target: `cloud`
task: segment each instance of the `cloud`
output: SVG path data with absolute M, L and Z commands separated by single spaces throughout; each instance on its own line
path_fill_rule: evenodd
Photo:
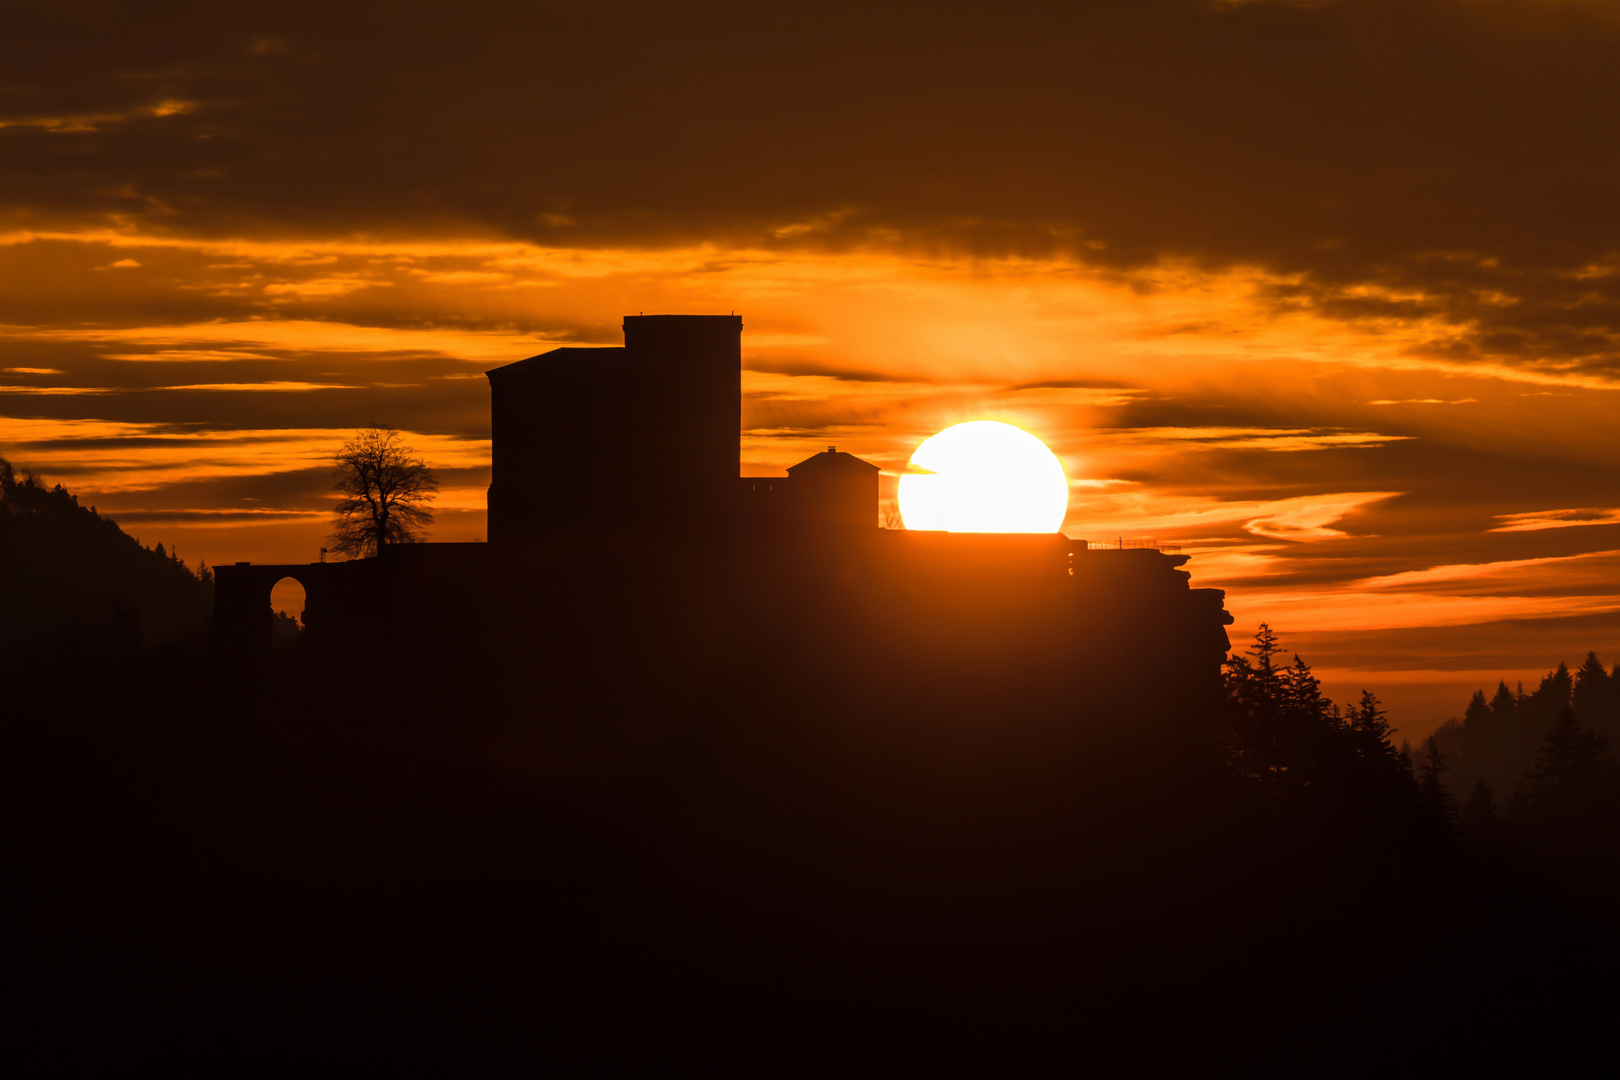
M 1475 591 L 1497 589 L 1503 584 L 1516 584 L 1521 588 L 1550 580 L 1549 571 L 1565 589 L 1572 586 L 1593 584 L 1613 588 L 1613 576 L 1620 550 L 1606 550 L 1567 556 L 1554 556 L 1473 564 L 1441 565 L 1365 579 L 1352 583 L 1351 587 L 1365 591 L 1438 587 L 1448 591 Z
M 183 391 L 279 392 L 301 392 L 323 390 L 349 390 L 362 389 L 358 386 L 292 381 L 265 381 L 244 383 L 213 383 L 158 387 L 160 390 Z
M 149 351 L 130 353 L 102 353 L 103 359 L 137 362 L 149 361 L 174 362 L 268 360 L 277 358 L 273 354 L 242 349 L 210 349 L 156 348 Z
M 1435 398 L 1392 400 L 1387 399 L 1373 400 L 1366 403 L 1370 405 L 1381 406 L 1411 404 L 1462 404 L 1477 403 L 1479 399 L 1471 397 L 1451 400 Z
M 207 479 L 260 477 L 306 471 L 329 475 L 333 453 L 353 432 L 347 429 L 213 429 L 197 426 L 7 419 L 4 429 L 11 443 L 25 446 L 26 464 L 52 477 L 71 478 L 70 487 L 83 496 L 160 490 Z M 489 442 L 406 431 L 405 441 L 436 469 L 470 469 L 482 473 L 489 465 Z
M 1123 429 L 1108 433 L 1110 437 L 1121 441 L 1166 442 L 1190 443 L 1201 449 L 1248 449 L 1281 452 L 1292 452 L 1333 448 L 1366 448 L 1410 438 L 1403 435 L 1386 435 L 1370 432 L 1350 432 L 1331 430 L 1291 429 L 1209 428 L 1171 428 Z
M 312 511 L 266 508 L 212 509 L 120 509 L 116 516 L 120 522 L 145 525 L 178 523 L 205 524 L 226 527 L 275 522 L 326 520 L 331 516 L 329 511 L 319 510 Z
M 47 386 L 20 386 L 6 386 L 5 393 L 9 395 L 36 395 L 59 396 L 90 395 L 104 394 L 116 392 L 114 388 L 94 387 Z
M 1298 542 L 1309 542 L 1344 537 L 1346 533 L 1328 527 L 1372 503 L 1400 496 L 1400 492 L 1364 492 L 1322 496 L 1312 496 L 1280 501 L 1271 505 L 1264 514 L 1244 522 L 1244 529 L 1255 535 Z
M 1509 620 L 1538 620 L 1620 612 L 1620 595 L 1539 596 L 1507 595 L 1448 595 L 1378 592 L 1361 594 L 1266 591 L 1247 591 L 1234 609 L 1245 623 L 1260 618 L 1301 633 L 1380 631 L 1423 627 L 1446 628 Z
M 1498 515 L 1498 519 L 1504 523 L 1490 530 L 1494 532 L 1511 532 L 1534 531 L 1591 525 L 1620 524 L 1620 508 L 1582 508 L 1578 509 L 1550 510 Z
M 1423 329 L 1412 358 L 1606 378 L 1615 374 L 1620 283 L 1610 196 L 1620 148 L 1589 135 L 1610 126 L 1605 85 L 1620 47 L 1620 25 L 1603 4 L 1469 3 L 1435 0 L 1239 5 L 1158 0 L 1060 5 L 1032 0 L 983 9 L 829 4 L 811 10 L 718 2 L 692 6 L 543 4 L 466 15 L 458 30 L 477 50 L 446 49 L 431 18 L 374 19 L 290 6 L 269 14 L 197 6 L 178 36 L 111 4 L 98 13 L 101 41 L 64 53 L 74 16 L 41 12 L 0 45 L 12 93 L 0 102 L 0 171 L 12 222 L 201 237 L 474 237 L 580 250 L 662 250 L 695 243 L 780 254 L 884 249 L 909 256 L 1033 257 L 1103 268 L 1148 291 L 1165 287 L 1164 266 L 1260 270 L 1276 313 L 1306 311 L 1356 327 Z M 259 282 L 288 301 L 350 289 L 349 280 Z M 532 81 L 529 47 L 544 39 L 552 79 L 580 90 L 563 98 Z M 430 269 L 464 282 L 500 287 L 494 266 Z
M 1362 492 L 1328 493 L 1275 500 L 1223 500 L 1207 495 L 1179 495 L 1132 487 L 1116 492 L 1108 484 L 1096 493 L 1071 500 L 1070 517 L 1064 530 L 1072 535 L 1109 535 L 1123 528 L 1132 536 L 1158 536 L 1167 540 L 1219 536 L 1221 528 L 1240 527 L 1252 536 L 1303 543 L 1342 539 L 1348 533 L 1327 527 L 1378 502 L 1400 496 L 1400 492 Z

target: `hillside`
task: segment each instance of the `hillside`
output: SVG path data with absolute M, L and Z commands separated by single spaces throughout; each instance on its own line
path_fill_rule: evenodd
M 8 667 L 53 650 L 66 638 L 92 638 L 119 649 L 162 643 L 206 623 L 212 605 L 212 575 L 205 567 L 189 568 L 173 553 L 146 548 L 111 520 L 84 506 L 60 484 L 50 487 L 33 475 L 19 476 L 11 463 L 0 457 L 0 631 L 0 667 Z

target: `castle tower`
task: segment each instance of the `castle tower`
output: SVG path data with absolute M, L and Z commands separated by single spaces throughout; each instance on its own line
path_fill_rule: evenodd
M 562 348 L 489 371 L 492 399 L 492 481 L 489 492 L 489 540 L 495 544 L 517 543 L 556 532 L 691 529 L 720 524 L 730 512 L 739 462 L 741 318 L 737 316 L 654 315 L 625 317 L 623 348 Z

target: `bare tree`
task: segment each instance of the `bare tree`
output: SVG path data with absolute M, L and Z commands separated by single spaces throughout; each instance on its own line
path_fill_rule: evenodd
M 336 482 L 333 489 L 344 496 L 334 508 L 335 530 L 328 542 L 332 551 L 354 557 L 375 555 L 388 545 L 419 542 L 434 516 L 428 507 L 439 487 L 430 466 L 413 456 L 414 451 L 401 443 L 399 432 L 391 427 L 372 426 L 356 433 L 336 455 Z

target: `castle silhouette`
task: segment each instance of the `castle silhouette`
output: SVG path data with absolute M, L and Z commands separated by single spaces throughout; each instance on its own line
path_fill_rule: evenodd
M 921 680 L 940 693 L 940 708 L 1027 708 L 1050 713 L 1102 686 L 1143 682 L 1132 674 L 1153 671 L 1146 694 L 1119 694 L 1114 706 L 1160 714 L 1215 692 L 1228 645 L 1222 590 L 1189 588 L 1184 556 L 1153 549 L 1099 549 L 1060 534 L 934 534 L 878 527 L 878 467 L 830 446 L 775 477 L 739 477 L 741 318 L 736 316 L 644 315 L 625 317 L 623 348 L 558 348 L 490 371 L 493 455 L 486 544 L 400 544 L 375 558 L 339 563 L 217 566 L 215 637 L 236 652 L 267 651 L 272 629 L 271 587 L 290 576 L 307 591 L 302 649 L 340 651 L 383 644 L 428 663 L 467 662 L 496 682 L 526 672 L 578 691 L 547 696 L 586 709 L 655 707 L 678 684 L 697 690 L 717 678 L 765 703 L 824 674 L 871 669 L 848 693 L 869 700 L 871 687 Z

